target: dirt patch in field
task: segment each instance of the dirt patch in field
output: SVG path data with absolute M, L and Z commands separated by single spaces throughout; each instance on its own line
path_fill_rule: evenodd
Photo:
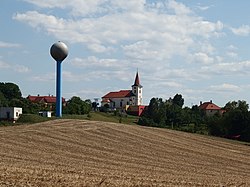
M 28 125 L 5 127 L 0 127 L 0 186 L 250 186 L 250 147 L 236 142 L 205 136 L 163 129 L 152 128 L 111 123 L 86 121 L 80 120 L 65 120 L 61 119 L 42 123 L 34 125 Z

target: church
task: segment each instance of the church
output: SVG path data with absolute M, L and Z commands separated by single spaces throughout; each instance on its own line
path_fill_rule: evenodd
M 143 111 L 145 107 L 145 106 L 142 105 L 142 86 L 140 83 L 139 75 L 138 71 L 137 71 L 134 83 L 131 87 L 133 88 L 130 90 L 122 90 L 108 93 L 102 97 L 101 105 L 103 106 L 107 106 L 111 109 L 115 109 L 124 110 L 129 114 L 140 116 Z

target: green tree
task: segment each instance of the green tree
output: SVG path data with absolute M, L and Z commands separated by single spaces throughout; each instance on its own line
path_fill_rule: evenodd
M 18 86 L 19 85 L 17 85 L 13 83 L 0 83 L 0 90 L 3 94 L 6 99 L 10 101 L 12 99 L 21 99 L 22 95 L 20 90 Z
M 165 121 L 166 117 L 165 112 L 165 104 L 161 98 L 152 98 L 150 101 L 149 105 L 147 109 L 142 115 L 139 120 L 139 124 L 143 125 L 154 126 L 161 126 L 165 125 Z
M 184 99 L 183 99 L 181 94 L 176 94 L 173 99 L 172 101 L 173 103 L 174 104 L 182 108 L 184 104 Z
M 74 96 L 67 102 L 67 106 L 63 109 L 64 113 L 72 114 L 76 114 L 80 115 L 87 114 L 91 111 L 91 102 L 90 100 L 86 100 L 84 101 L 80 99 L 82 98 L 75 96 Z
M 246 141 L 250 141 L 250 114 L 248 110 L 248 104 L 244 101 L 238 100 L 240 101 L 236 101 L 228 102 L 224 107 L 227 111 L 224 115 L 217 118 L 218 119 L 213 119 L 213 121 L 208 121 L 209 126 L 209 130 L 212 135 L 223 136 L 233 138 L 237 136 L 242 140 Z
M 7 106 L 8 104 L 8 102 L 3 93 L 0 91 L 0 107 L 3 106 Z
M 90 99 L 85 100 L 82 104 L 82 112 L 83 114 L 87 114 L 91 111 L 92 103 Z

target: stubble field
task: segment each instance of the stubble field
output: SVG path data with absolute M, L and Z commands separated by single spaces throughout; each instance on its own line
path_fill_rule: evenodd
M 78 120 L 65 120 L 61 119 L 33 125 L 26 125 L 6 127 L 0 127 L 0 186 L 75 186 L 73 187 L 82 186 L 250 186 L 250 146 L 244 145 L 236 142 L 205 136 L 169 130 L 103 122 L 98 122 Z

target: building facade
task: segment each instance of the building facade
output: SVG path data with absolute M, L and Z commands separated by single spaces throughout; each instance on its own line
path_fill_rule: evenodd
M 22 113 L 22 108 L 16 107 L 0 107 L 0 118 L 1 120 L 5 120 L 15 122 L 17 119 L 18 121 L 18 119 Z
M 109 106 L 109 108 L 116 109 L 125 109 L 129 107 L 127 106 L 138 106 L 142 105 L 142 86 L 140 83 L 139 74 L 137 71 L 136 75 L 135 80 L 131 90 L 122 90 L 108 93 L 102 97 L 101 106 Z

